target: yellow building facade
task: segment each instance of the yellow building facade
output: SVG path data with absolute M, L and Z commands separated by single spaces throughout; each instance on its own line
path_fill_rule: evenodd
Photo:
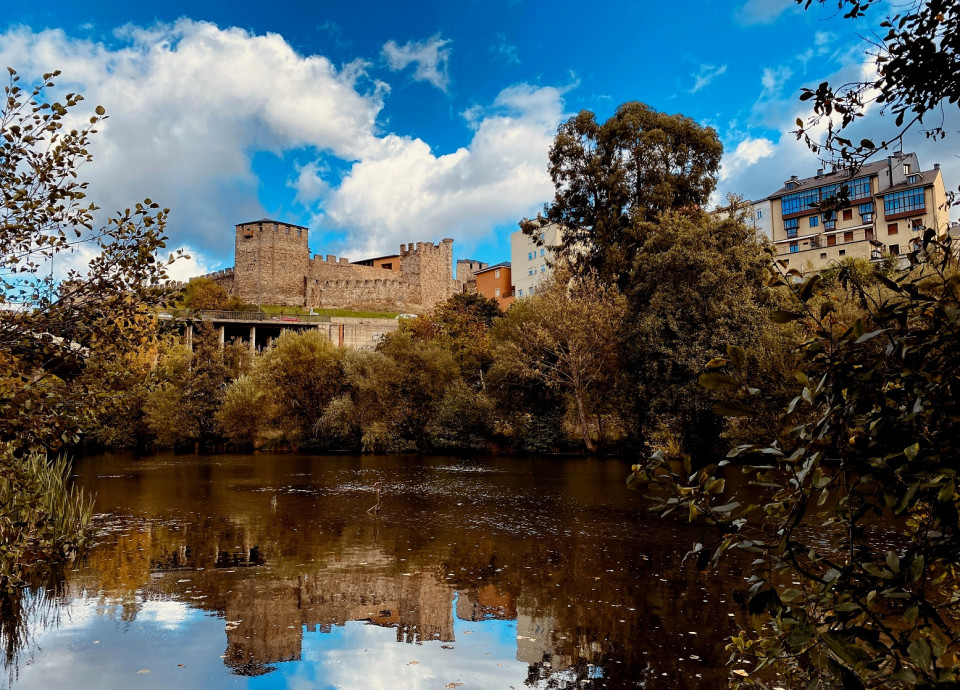
M 904 255 L 910 251 L 922 228 L 933 228 L 939 233 L 947 232 L 949 221 L 945 189 L 939 165 L 925 171 L 921 170 L 915 153 L 896 155 L 865 165 L 853 174 L 848 170 L 840 170 L 801 179 L 794 175 L 778 190 L 765 199 L 769 204 L 771 238 L 779 260 L 786 261 L 788 266 L 803 271 L 824 269 L 840 259 L 851 257 L 877 261 L 889 255 Z M 839 194 L 845 185 L 850 205 L 838 210 L 820 210 L 817 205 Z

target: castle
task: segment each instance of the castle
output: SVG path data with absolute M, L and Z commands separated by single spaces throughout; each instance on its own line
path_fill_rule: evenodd
M 486 264 L 466 260 L 458 262 L 458 280 L 453 277 L 453 239 L 442 239 L 439 244 L 421 242 L 400 245 L 400 253 L 352 263 L 347 259 L 329 255 L 310 256 L 307 227 L 264 219 L 236 225 L 234 267 L 203 276 L 214 280 L 230 293 L 248 303 L 308 307 L 380 306 L 428 308 L 447 299 L 455 293 L 467 290 L 474 279 L 473 272 Z

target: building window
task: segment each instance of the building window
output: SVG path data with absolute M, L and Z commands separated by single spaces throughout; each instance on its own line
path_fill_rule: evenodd
M 818 227 L 819 223 L 819 217 L 817 216 L 811 216 L 809 219 L 809 227 L 814 228 L 814 227 Z
M 911 175 L 908 175 L 907 179 L 907 183 L 910 184 L 914 184 L 918 182 L 919 176 L 915 174 Z
M 836 220 L 824 220 L 824 230 L 831 231 L 836 229 Z
M 761 219 L 762 217 L 762 210 L 757 210 L 756 215 L 756 219 Z
M 890 244 L 889 249 L 890 253 L 894 255 L 898 255 L 900 254 L 899 245 L 897 244 Z
M 789 252 L 791 253 L 795 253 L 799 252 L 799 243 L 797 242 L 791 242 L 789 246 Z
M 495 296 L 498 297 L 500 296 L 501 292 L 500 288 L 495 288 Z
M 843 220 L 847 221 L 848 220 L 852 220 L 852 213 L 853 215 L 852 209 L 844 209 L 843 212 Z
M 495 272 L 495 277 L 498 278 L 500 277 L 500 269 L 496 269 Z
M 545 265 L 541 265 L 540 270 L 541 273 L 544 273 L 545 271 Z
M 812 205 L 819 203 L 820 199 L 819 190 L 813 189 L 784 196 L 781 201 L 781 211 L 783 216 L 799 213 L 810 209 Z
M 821 253 L 820 254 L 820 259 L 826 259 L 827 257 L 827 253 L 823 252 Z
M 535 287 L 533 286 L 531 286 L 529 290 L 529 294 L 531 295 L 535 294 Z
M 916 211 L 925 212 L 925 197 L 923 188 L 917 188 L 889 194 L 884 197 L 884 211 L 887 216 Z
M 532 269 L 528 269 L 528 276 L 532 276 L 534 273 L 533 269 L 531 268 Z
M 838 251 L 839 256 L 845 256 L 846 253 L 845 250 L 842 249 Z
M 833 246 L 835 246 L 837 242 L 837 239 L 835 235 L 831 235 L 827 237 L 827 245 L 828 247 Z
M 532 260 L 534 257 L 534 253 L 532 252 L 528 252 L 528 260 Z
M 854 239 L 854 233 L 852 232 L 845 232 L 843 236 L 843 241 L 846 242 L 852 242 Z
M 862 177 L 854 180 L 848 184 L 849 194 L 849 199 L 854 200 L 866 198 L 871 195 L 870 184 L 870 177 Z
M 894 235 L 898 234 L 898 223 L 892 223 L 887 225 L 887 231 L 888 235 Z
M 543 257 L 545 253 L 545 249 L 541 248 L 540 251 L 540 257 Z
M 913 230 L 920 230 L 923 226 L 923 218 L 915 218 L 917 219 L 912 219 L 911 223 Z
M 518 296 L 521 297 L 523 296 L 523 291 L 524 290 L 520 289 L 518 291 Z
M 545 233 L 541 232 L 539 235 L 539 241 L 542 243 L 544 241 Z
M 792 238 L 797 237 L 799 222 L 799 218 L 792 218 L 784 221 L 784 226 L 788 238 Z

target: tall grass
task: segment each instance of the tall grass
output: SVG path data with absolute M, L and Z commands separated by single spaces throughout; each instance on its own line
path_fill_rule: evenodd
M 36 452 L 23 456 L 16 456 L 9 447 L 0 449 L 0 590 L 11 592 L 23 581 L 23 571 L 32 565 L 72 559 L 89 538 L 93 511 L 93 497 L 81 489 L 70 484 L 70 463 L 64 455 L 50 461 L 45 454 Z

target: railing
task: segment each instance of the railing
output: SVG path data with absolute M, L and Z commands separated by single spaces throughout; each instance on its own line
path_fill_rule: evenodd
M 264 312 L 246 311 L 203 310 L 199 313 L 203 320 L 226 321 L 253 321 L 283 323 L 327 323 L 331 321 L 331 317 L 325 315 L 269 313 Z
M 246 311 L 208 310 L 193 311 L 186 309 L 168 309 L 161 312 L 161 318 L 188 319 L 194 319 L 199 318 L 206 321 L 219 321 L 266 322 L 279 324 L 288 323 L 327 323 L 331 322 L 331 317 L 326 315 L 306 314 L 289 314 Z

